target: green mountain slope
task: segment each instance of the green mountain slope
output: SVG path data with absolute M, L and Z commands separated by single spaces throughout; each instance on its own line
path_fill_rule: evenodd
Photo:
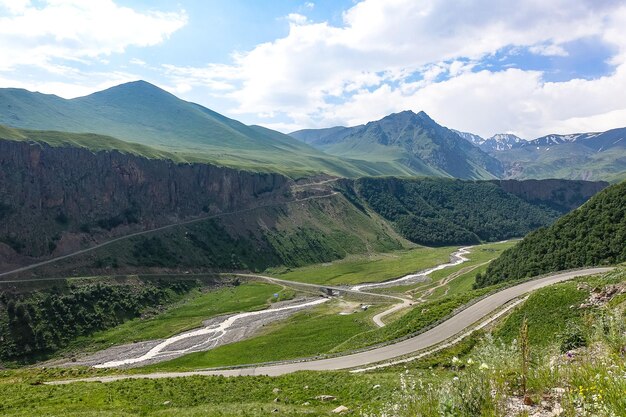
M 619 147 L 612 147 L 600 152 L 589 147 L 576 143 L 565 143 L 553 146 L 535 147 L 528 146 L 494 153 L 493 155 L 501 161 L 505 168 L 505 177 L 522 179 L 541 178 L 558 178 L 617 181 L 626 178 L 626 149 Z
M 501 161 L 505 169 L 504 178 L 559 178 L 613 181 L 617 182 L 626 178 L 626 128 L 617 128 L 605 132 L 587 133 L 580 133 L 565 135 L 549 135 L 529 141 L 521 141 L 512 144 L 510 148 L 502 149 L 491 149 L 490 154 Z
M 539 182 L 533 185 L 535 194 L 540 195 L 543 188 L 547 191 L 546 200 L 538 200 L 529 196 L 526 200 L 504 189 L 504 186 L 515 189 L 506 183 L 453 180 L 440 178 L 405 179 L 389 178 L 362 178 L 345 184 L 344 194 L 354 201 L 370 208 L 392 223 L 397 231 L 404 237 L 413 242 L 430 246 L 465 244 L 473 244 L 483 241 L 497 241 L 522 236 L 539 227 L 550 224 L 569 209 L 556 209 L 558 195 L 551 196 L 549 192 L 556 184 Z M 564 181 L 560 184 L 562 190 L 579 189 L 580 184 Z M 583 192 L 586 196 L 583 201 L 598 190 L 594 187 L 590 187 Z
M 499 282 L 523 278 L 549 272 L 586 266 L 613 264 L 626 261 L 626 181 L 612 186 L 599 193 L 578 209 L 564 216 L 550 227 L 537 230 L 526 237 L 516 246 L 506 251 L 488 267 L 485 275 L 477 277 L 477 285 L 484 286 Z
M 407 171 L 395 168 L 392 164 L 371 164 L 361 161 L 357 164 L 329 155 L 281 133 L 254 126 L 248 126 L 196 104 L 184 101 L 144 80 L 125 84 L 84 97 L 68 100 L 55 96 L 29 92 L 21 89 L 0 89 L 0 124 L 23 129 L 84 133 L 88 132 L 117 138 L 124 141 L 148 146 L 155 150 L 145 150 L 147 156 L 161 155 L 178 161 L 199 162 L 209 162 L 219 165 L 254 170 L 281 172 L 297 177 L 321 172 L 344 176 L 379 175 L 403 175 Z M 82 145 L 97 150 L 99 146 L 95 137 L 90 141 L 83 138 Z M 46 140 L 47 135 L 39 135 L 39 140 Z M 123 148 L 133 146 L 116 143 Z
M 466 141 L 452 131 L 439 125 L 423 112 L 416 114 L 410 111 L 390 115 L 378 121 L 370 122 L 365 125 L 348 128 L 339 127 L 317 130 L 305 130 L 291 133 L 291 135 L 326 152 L 337 156 L 374 162 L 385 162 L 403 167 L 415 175 L 441 176 L 468 179 L 489 179 L 499 177 L 503 171 L 500 162 Z

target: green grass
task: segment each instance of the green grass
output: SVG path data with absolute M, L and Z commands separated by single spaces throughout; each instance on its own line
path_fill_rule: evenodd
M 427 299 L 433 299 L 440 298 L 448 290 L 447 295 L 451 295 L 460 294 L 471 290 L 477 273 L 486 269 L 486 264 L 482 266 L 478 266 L 499 256 L 505 250 L 515 245 L 518 241 L 508 241 L 510 242 L 484 244 L 475 246 L 468 255 L 465 255 L 469 260 L 461 264 L 441 270 L 433 272 L 430 276 L 433 281 L 385 288 L 374 290 L 381 293 L 402 295 L 402 293 L 410 292 L 414 297 L 418 297 L 425 291 L 438 285 L 445 278 L 462 270 L 468 270 L 465 273 L 461 272 L 459 276 L 450 281 L 449 284 L 438 289 Z
M 267 308 L 275 292 L 282 296 L 284 291 L 280 286 L 260 283 L 247 283 L 233 287 L 229 287 L 207 292 L 195 289 L 192 294 L 184 300 L 174 305 L 161 314 L 145 319 L 134 319 L 114 328 L 96 333 L 88 338 L 82 338 L 73 343 L 71 348 L 101 349 L 112 345 L 116 345 L 138 341 L 165 338 L 201 326 L 203 321 L 212 317 L 228 313 L 257 310 Z M 289 289 L 285 295 L 294 295 Z
M 375 327 L 371 317 L 381 309 L 372 308 L 365 312 L 360 311 L 356 305 L 357 312 L 349 315 L 339 315 L 343 307 L 334 302 L 330 305 L 323 305 L 309 311 L 300 312 L 285 320 L 268 325 L 261 335 L 242 341 L 226 345 L 204 352 L 193 353 L 165 362 L 141 368 L 139 372 L 159 371 L 186 370 L 213 367 L 248 364 L 315 356 L 331 352 L 348 338 L 370 330 Z
M 444 295 L 447 289 L 447 295 L 461 294 L 471 290 L 477 274 L 487 269 L 487 263 L 496 258 L 505 250 L 514 246 L 519 241 L 506 241 L 508 242 L 487 244 L 477 246 L 471 250 L 470 254 L 465 256 L 470 260 L 459 265 L 439 271 L 435 271 L 431 276 L 436 284 L 437 283 L 454 273 L 459 273 L 462 269 L 468 272 L 461 273 L 447 284 L 434 292 L 430 299 L 437 299 Z
M 624 271 L 619 271 L 599 277 L 588 277 L 554 285 L 537 291 L 531 294 L 526 302 L 511 314 L 493 334 L 507 343 L 518 337 L 520 326 L 525 316 L 528 322 L 530 340 L 533 345 L 543 347 L 560 342 L 568 326 L 583 326 L 584 315 L 588 310 L 578 308 L 589 296 L 589 290 L 578 286 L 582 283 L 587 283 L 591 288 L 624 280 Z
M 49 379 L 51 374 L 58 378 L 58 372 L 31 370 L 25 373 L 0 372 L 0 389 L 2 396 L 0 403 L 0 413 L 3 417 L 60 416 L 88 416 L 109 417 L 132 416 L 267 416 L 276 408 L 279 416 L 312 415 L 326 415 L 341 404 L 353 410 L 373 407 L 385 401 L 398 386 L 398 380 L 396 374 L 356 375 L 345 372 L 312 373 L 308 372 L 275 377 L 257 376 L 231 378 L 217 377 L 194 377 L 154 380 L 128 380 L 105 384 L 87 383 L 53 386 L 32 384 L 34 379 Z M 321 395 L 333 395 L 335 400 L 324 402 L 315 398 Z M 376 390 L 373 385 L 381 385 Z M 275 387 L 281 391 L 274 392 Z
M 101 417 L 134 416 L 265 416 L 277 410 L 276 415 L 327 415 L 339 405 L 346 405 L 354 415 L 437 416 L 444 407 L 450 411 L 449 415 L 482 415 L 495 417 L 507 414 L 501 408 L 508 398 L 519 397 L 519 352 L 515 345 L 503 345 L 493 338 L 484 338 L 482 331 L 451 347 L 426 358 L 402 365 L 359 374 L 344 372 L 302 372 L 276 377 L 257 376 L 237 377 L 190 377 L 152 380 L 127 380 L 110 383 L 78 383 L 58 386 L 42 385 L 42 381 L 120 373 L 115 370 L 32 368 L 0 372 L 0 416 L 97 416 Z M 573 361 L 561 356 L 556 358 L 531 341 L 531 352 L 535 353 L 529 372 L 529 395 L 537 403 L 551 400 L 554 387 L 563 387 L 565 391 L 561 404 L 565 409 L 564 415 L 576 415 L 575 406 L 596 411 L 595 415 L 623 415 L 626 367 L 622 356 L 601 348 L 577 351 Z M 559 290 L 561 302 L 551 305 L 540 297 L 531 297 L 523 307 L 528 311 L 539 308 L 544 315 L 554 310 L 561 311 L 567 300 L 572 301 L 571 292 Z M 624 271 L 599 278 L 586 278 L 578 281 L 589 283 L 593 287 L 624 280 Z M 587 310 L 591 328 L 602 330 L 597 321 L 605 311 L 596 308 Z M 542 324 L 540 318 L 529 318 L 529 329 Z M 315 398 L 320 395 L 331 395 L 337 398 L 326 403 Z M 594 335 L 591 341 L 602 346 L 602 335 Z M 618 307 L 615 302 L 610 302 L 612 308 Z M 462 358 L 455 363 L 454 357 Z M 487 369 L 479 368 L 484 363 Z
M 307 283 L 335 285 L 385 281 L 441 264 L 448 261 L 451 253 L 457 249 L 453 247 L 431 248 L 425 247 L 420 247 L 412 249 L 396 251 L 384 254 L 378 254 L 358 256 L 352 256 L 332 263 L 318 264 L 295 269 L 282 270 L 278 269 L 267 270 L 267 273 L 283 279 Z
M 361 333 L 354 336 L 335 348 L 334 352 L 338 352 L 362 348 L 373 345 L 394 340 L 417 332 L 435 323 L 444 318 L 460 307 L 466 304 L 472 300 L 485 294 L 493 290 L 493 288 L 484 288 L 486 289 L 474 290 L 460 295 L 448 296 L 438 300 L 414 305 L 405 313 L 401 317 L 382 328 L 378 328 L 370 331 Z

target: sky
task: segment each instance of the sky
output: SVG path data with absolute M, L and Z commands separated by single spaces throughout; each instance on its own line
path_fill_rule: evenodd
M 373 0 L 195 0 L 0 0 L 0 87 L 18 87 L 71 99 L 141 78 L 172 93 L 248 124 L 257 124 L 285 132 L 301 129 L 360 124 L 403 110 L 424 111 L 442 125 L 488 137 L 496 133 L 512 133 L 529 140 L 546 134 L 600 131 L 626 126 L 626 1 L 622 0 Z

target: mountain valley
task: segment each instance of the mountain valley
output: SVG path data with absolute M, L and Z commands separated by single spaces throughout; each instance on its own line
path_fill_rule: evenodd
M 442 127 L 423 112 L 402 111 L 361 126 L 303 130 L 287 135 L 258 126 L 248 126 L 176 97 L 146 82 L 134 82 L 72 100 L 14 89 L 0 89 L 0 303 L 0 385 L 7 398 L 0 411 L 26 409 L 20 392 L 45 395 L 35 403 L 55 412 L 69 407 L 61 398 L 86 395 L 85 403 L 72 406 L 78 414 L 86 407 L 149 414 L 176 402 L 176 414 L 219 413 L 262 415 L 273 412 L 328 414 L 344 403 L 354 410 L 412 404 L 416 397 L 386 395 L 364 400 L 374 389 L 384 394 L 403 389 L 397 373 L 430 379 L 432 392 L 445 390 L 452 374 L 469 384 L 477 384 L 473 372 L 487 373 L 497 382 L 501 371 L 520 379 L 524 372 L 498 358 L 520 356 L 510 334 L 520 328 L 520 313 L 528 311 L 533 349 L 540 353 L 534 368 L 546 373 L 548 353 L 566 346 L 581 356 L 596 346 L 620 351 L 624 340 L 592 331 L 603 319 L 623 314 L 625 196 L 622 129 L 600 133 L 543 137 L 530 142 L 506 133 L 486 139 Z M 202 400 L 211 407 L 197 411 L 184 390 L 220 389 L 222 383 L 245 400 L 242 404 L 223 397 Z M 558 333 L 536 316 L 560 318 L 577 327 Z M 598 292 L 609 294 L 599 309 L 562 307 L 581 304 Z M 116 396 L 118 402 L 105 408 L 95 391 Z M 503 382 L 496 389 L 511 398 L 520 397 Z M 533 396 L 553 388 L 537 380 Z M 131 403 L 135 389 L 151 403 Z M 603 389 L 614 394 L 621 388 L 609 380 Z M 620 354 L 601 357 L 618 364 Z M 489 407 L 502 407 L 493 400 L 485 400 Z M 595 365 L 582 361 L 585 371 Z

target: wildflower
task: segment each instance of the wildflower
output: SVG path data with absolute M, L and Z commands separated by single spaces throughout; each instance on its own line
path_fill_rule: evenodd
M 458 357 L 454 356 L 452 359 L 452 363 L 455 364 L 461 363 L 460 362 L 460 361 Z
M 470 357 L 467 361 L 467 364 L 470 365 L 474 363 L 474 362 Z
M 459 379 L 456 375 L 454 378 L 453 376 L 453 381 L 455 381 L 455 382 L 459 380 Z
M 479 366 L 479 370 L 485 370 L 489 369 L 489 366 L 485 363 L 484 362 Z

